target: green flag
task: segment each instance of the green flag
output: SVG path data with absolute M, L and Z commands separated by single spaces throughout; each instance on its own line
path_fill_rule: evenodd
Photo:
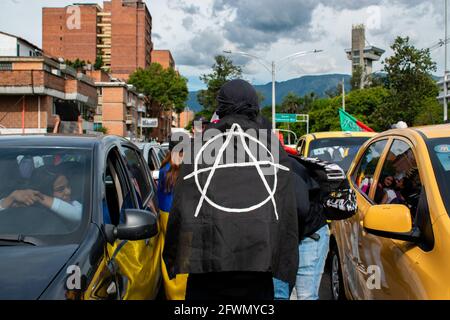
M 374 130 L 364 124 L 346 112 L 342 109 L 339 109 L 340 121 L 342 131 L 359 132 L 364 131 L 373 132 Z

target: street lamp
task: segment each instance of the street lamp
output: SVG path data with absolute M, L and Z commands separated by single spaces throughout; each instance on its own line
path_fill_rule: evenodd
M 286 60 L 295 58 L 309 54 L 322 52 L 324 50 L 301 51 L 287 56 L 280 59 L 276 61 L 272 61 L 270 62 L 262 58 L 252 54 L 246 52 L 238 51 L 225 50 L 222 52 L 229 54 L 236 54 L 249 57 L 254 59 L 259 62 L 262 66 L 272 74 L 272 127 L 275 132 L 276 126 L 275 115 L 276 111 L 275 104 L 275 87 L 276 65 L 279 63 Z
M 447 65 L 448 61 L 447 57 L 448 53 L 447 44 L 448 43 L 447 39 L 448 35 L 448 0 L 445 0 L 445 49 L 444 78 L 444 122 L 445 124 L 448 120 L 448 103 L 447 99 L 448 89 L 447 85 L 449 84 L 447 82 L 448 78 L 448 70 Z

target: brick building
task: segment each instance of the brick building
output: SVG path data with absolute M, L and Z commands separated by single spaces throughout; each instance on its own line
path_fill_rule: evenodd
M 92 71 L 87 74 L 94 79 L 98 97 L 98 104 L 94 121 L 94 127 L 104 127 L 109 131 L 106 133 L 132 138 L 140 138 L 149 134 L 147 129 L 141 129 L 141 118 L 146 116 L 147 109 L 146 104 L 147 100 L 143 94 L 137 92 L 133 86 L 121 81 L 112 81 L 108 74 L 102 71 Z
M 169 68 L 175 69 L 175 62 L 171 53 L 170 50 L 153 50 L 151 54 L 151 59 L 152 63 L 159 63 L 162 67 L 166 69 Z
M 151 39 L 152 23 L 152 18 L 146 4 L 141 0 L 112 0 L 103 2 L 103 8 L 95 4 L 76 4 L 62 8 L 43 8 L 42 20 L 43 28 L 43 49 L 46 54 L 56 57 L 61 57 L 72 61 L 78 59 L 94 63 L 100 55 L 103 60 L 105 70 L 110 70 L 112 76 L 126 81 L 131 73 L 140 68 L 147 68 L 151 62 L 151 52 L 154 46 Z
M 90 78 L 55 60 L 44 56 L 40 57 L 0 57 L 0 133 L 41 133 L 52 132 L 54 126 L 56 106 L 64 102 L 70 102 L 80 110 L 83 117 L 83 129 L 89 132 L 93 129 L 93 117 L 97 103 L 97 94 L 95 85 Z
M 194 120 L 195 115 L 194 111 L 193 111 L 188 108 L 186 108 L 183 112 L 178 115 L 177 120 L 178 118 L 178 122 L 176 125 L 172 125 L 175 127 L 182 128 L 186 128 L 189 124 L 190 122 Z

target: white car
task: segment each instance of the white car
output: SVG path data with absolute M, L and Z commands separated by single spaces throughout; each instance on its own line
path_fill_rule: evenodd
M 167 149 L 161 145 L 157 143 L 138 143 L 137 145 L 141 151 L 145 160 L 147 163 L 152 173 L 153 178 L 156 182 L 159 178 L 159 172 L 162 163 L 167 153 L 168 147 Z

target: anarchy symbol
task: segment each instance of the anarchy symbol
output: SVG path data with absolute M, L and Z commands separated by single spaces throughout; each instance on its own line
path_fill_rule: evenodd
M 194 171 L 190 174 L 184 177 L 185 180 L 195 177 L 195 181 L 201 197 L 197 206 L 194 217 L 198 217 L 200 211 L 205 200 L 212 206 L 222 211 L 236 213 L 249 212 L 258 209 L 270 201 L 272 201 L 276 218 L 278 220 L 278 215 L 276 203 L 274 196 L 278 184 L 277 168 L 289 172 L 289 168 L 276 163 L 273 155 L 264 144 L 257 139 L 246 133 L 242 129 L 239 125 L 235 123 L 228 132 L 220 134 L 209 140 L 203 145 L 196 156 L 194 163 Z M 268 193 L 268 197 L 261 202 L 252 206 L 245 208 L 230 208 L 222 206 L 212 201 L 207 195 L 208 188 L 217 169 L 234 168 L 232 167 L 255 167 Z M 227 164 L 219 164 L 224 152 L 231 141 L 232 137 L 239 137 L 245 151 L 249 156 L 250 162 L 235 163 Z M 212 167 L 202 169 L 198 170 L 198 165 L 202 154 L 210 144 L 223 137 L 227 137 L 224 143 L 219 149 L 218 154 Z M 272 161 L 258 161 L 251 151 L 245 140 L 245 138 L 255 142 L 268 152 Z M 265 166 L 268 165 L 272 166 L 274 170 L 274 180 L 272 190 L 270 187 L 261 169 L 261 165 Z M 210 171 L 203 189 L 200 184 L 198 174 Z

